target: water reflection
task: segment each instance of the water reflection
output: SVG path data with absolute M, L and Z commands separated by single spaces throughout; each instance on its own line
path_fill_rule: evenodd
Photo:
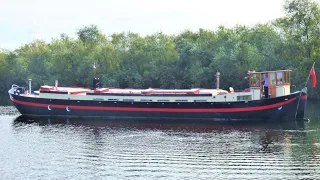
M 201 135 L 205 135 L 207 139 L 223 136 L 228 136 L 226 141 L 223 139 L 219 139 L 219 143 L 228 143 L 234 141 L 234 143 L 241 143 L 234 139 L 231 141 L 228 139 L 235 135 L 239 135 L 250 138 L 250 140 L 259 145 L 259 147 L 255 147 L 253 151 L 265 153 L 272 153 L 282 151 L 283 145 L 290 144 L 293 137 L 299 137 L 299 141 L 303 141 L 308 133 L 305 130 L 305 123 L 301 121 L 282 123 L 211 123 L 169 123 L 151 122 L 143 120 L 137 120 L 131 121 L 127 119 L 118 120 L 110 119 L 96 119 L 56 118 L 30 117 L 21 115 L 14 120 L 13 125 L 18 130 L 22 128 L 19 128 L 29 124 L 38 126 L 48 130 L 54 128 L 59 129 L 63 129 L 67 131 L 74 131 L 72 133 L 90 136 L 91 140 L 96 141 L 96 144 L 102 144 L 101 140 L 106 133 L 122 133 L 126 134 L 134 132 L 145 132 L 147 133 L 162 132 L 169 136 L 176 137 L 187 137 L 194 136 L 196 132 Z M 211 142 L 204 142 L 204 146 L 208 146 Z
M 173 123 L 164 123 L 139 120 L 99 119 L 33 118 L 25 116 L 18 116 L 10 125 L 12 133 L 9 146 L 16 145 L 12 149 L 20 149 L 13 156 L 20 156 L 26 167 L 43 168 L 45 170 L 34 172 L 29 178 L 36 178 L 40 173 L 55 174 L 62 174 L 66 177 L 72 177 L 79 179 L 203 179 L 232 179 L 236 177 L 240 179 L 315 179 L 320 178 L 319 145 L 319 132 L 308 123 L 301 121 L 286 123 Z M 4 158 L 6 163 L 10 163 L 11 159 L 10 153 L 6 153 L 8 157 Z M 30 169 L 24 168 L 22 172 L 30 172 Z M 48 158 L 51 163 L 44 163 Z M 58 171 L 65 168 L 69 171 Z
M 308 99 L 306 111 L 305 117 L 309 118 L 314 121 L 320 121 L 320 101 L 318 100 L 314 100 Z
M 142 119 L 110 119 L 70 118 L 62 118 L 53 117 L 55 118 L 45 117 L 32 117 L 28 116 L 20 115 L 13 122 L 14 126 L 18 126 L 24 124 L 32 124 L 34 123 L 40 126 L 44 126 L 57 124 L 64 125 L 77 126 L 100 127 L 116 128 L 135 129 L 148 130 L 146 129 L 166 130 L 196 132 L 224 131 L 230 131 L 234 130 L 239 131 L 259 131 L 300 130 L 305 130 L 305 121 L 281 122 L 277 123 L 273 122 L 272 123 L 260 122 L 255 123 L 253 122 L 226 122 L 228 123 L 218 122 L 207 123 L 199 122 L 189 122 L 183 123 L 174 121 L 170 122 L 153 121 Z

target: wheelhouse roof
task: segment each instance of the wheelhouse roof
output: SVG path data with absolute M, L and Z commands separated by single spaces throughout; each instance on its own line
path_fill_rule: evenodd
M 277 70 L 275 71 L 265 71 L 259 72 L 251 71 L 248 73 L 253 74 L 264 74 L 269 73 L 282 72 L 290 72 L 293 70 Z

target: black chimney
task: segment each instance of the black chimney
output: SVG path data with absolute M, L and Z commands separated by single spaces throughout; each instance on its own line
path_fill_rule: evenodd
M 100 87 L 100 82 L 99 78 L 94 77 L 93 80 L 93 89 L 101 88 Z

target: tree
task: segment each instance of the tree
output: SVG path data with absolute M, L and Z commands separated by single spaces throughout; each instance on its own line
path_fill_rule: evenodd
M 93 43 L 97 43 L 105 39 L 105 37 L 101 34 L 99 29 L 98 29 L 96 25 L 92 25 L 88 26 L 85 26 L 77 31 L 78 38 L 82 41 L 85 45 Z
M 320 54 L 313 51 L 319 51 L 318 48 L 320 44 L 319 38 L 318 36 L 320 32 L 319 30 L 320 24 L 320 9 L 318 4 L 312 0 L 291 0 L 285 2 L 284 8 L 286 13 L 285 17 L 277 19 L 274 23 L 274 25 L 284 32 L 285 39 L 288 43 L 289 53 L 292 57 L 288 58 L 300 62 L 301 69 L 305 69 L 304 64 L 310 65 L 313 61 L 317 60 Z
M 282 55 L 284 59 L 291 60 L 294 65 L 300 72 L 303 76 L 297 74 L 297 78 L 293 78 L 294 81 L 297 80 L 296 82 L 299 87 L 304 86 L 305 78 L 300 77 L 307 77 L 313 62 L 320 63 L 320 41 L 319 37 L 320 29 L 320 11 L 319 4 L 312 0 L 290 0 L 285 3 L 284 7 L 286 14 L 286 16 L 282 18 L 278 18 L 274 23 L 275 27 L 279 29 L 281 33 L 282 31 L 285 46 L 282 50 Z M 319 90 L 315 91 L 311 91 L 311 96 L 315 96 Z

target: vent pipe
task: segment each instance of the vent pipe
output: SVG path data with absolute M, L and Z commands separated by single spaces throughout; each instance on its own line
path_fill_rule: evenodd
M 219 87 L 219 84 L 220 72 L 217 72 L 216 75 L 216 88 L 218 91 Z
M 32 90 L 31 89 L 31 85 L 32 79 L 27 80 L 29 81 L 28 85 L 29 83 L 29 94 L 31 94 Z
M 58 90 L 58 80 L 55 80 L 55 90 Z

